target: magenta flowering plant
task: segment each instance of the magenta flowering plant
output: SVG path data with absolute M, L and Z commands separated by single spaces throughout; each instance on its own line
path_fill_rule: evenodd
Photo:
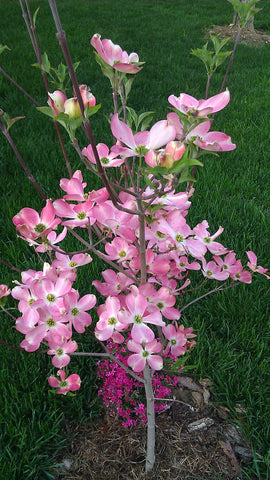
M 140 422 L 147 423 L 147 412 L 143 384 L 128 374 L 126 370 L 117 363 L 110 360 L 104 360 L 97 363 L 98 367 L 97 374 L 102 383 L 98 391 L 98 395 L 102 397 L 103 403 L 107 410 L 108 414 L 112 417 L 120 418 L 122 421 L 122 425 L 126 428 L 134 426 Z M 154 409 L 156 413 L 161 413 L 169 407 L 167 399 L 172 399 L 173 395 L 173 389 L 177 387 L 179 380 L 177 375 L 168 375 L 161 372 L 155 371 L 152 377 L 153 394 L 155 399 Z M 117 343 L 109 342 L 108 348 L 123 365 L 127 366 L 126 348 Z
M 103 355 L 116 362 L 117 381 L 121 387 L 130 378 L 131 393 L 126 399 L 147 422 L 148 432 L 146 471 L 151 470 L 154 464 L 155 438 L 155 379 L 164 380 L 161 371 L 173 362 L 182 364 L 184 355 L 195 345 L 192 327 L 185 328 L 181 319 L 186 289 L 194 286 L 193 278 L 201 274 L 203 283 L 210 282 L 210 290 L 214 292 L 241 283 L 250 283 L 255 272 L 267 276 L 267 270 L 257 264 L 256 254 L 247 251 L 249 261 L 246 268 L 231 249 L 215 240 L 224 232 L 222 227 L 211 234 L 207 220 L 191 226 L 187 220 L 193 194 L 194 168 L 202 166 L 201 158 L 205 153 L 229 151 L 237 147 L 225 133 L 212 131 L 213 115 L 229 103 L 229 92 L 225 91 L 208 99 L 198 101 L 188 94 L 170 95 L 168 100 L 173 111 L 150 127 L 148 112 L 138 115 L 126 105 L 133 78 L 141 69 L 137 54 L 128 54 L 109 40 L 101 40 L 97 33 L 90 42 L 97 52 L 96 57 L 105 75 L 109 78 L 113 91 L 113 111 L 110 119 L 111 145 L 95 143 L 88 118 L 100 108 L 88 86 L 78 84 L 54 0 L 50 0 L 58 33 L 73 84 L 72 98 L 59 89 L 48 93 L 48 106 L 39 108 L 40 112 L 50 117 L 65 130 L 85 169 L 72 172 L 68 161 L 69 178 L 60 178 L 60 186 L 64 193 L 61 199 L 47 200 L 40 214 L 29 206 L 24 208 L 12 219 L 18 234 L 44 259 L 40 271 L 30 269 L 24 272 L 11 293 L 18 302 L 19 316 L 16 320 L 16 329 L 24 335 L 20 347 L 29 352 L 38 351 L 41 346 L 50 357 L 58 375 L 49 377 L 49 383 L 60 395 L 80 389 L 80 378 L 74 373 L 67 377 L 65 369 L 70 363 L 73 355 L 98 355 L 94 352 L 78 352 L 77 334 L 93 334 L 104 351 Z M 79 268 L 87 269 L 96 255 L 107 267 L 101 274 L 103 278 L 94 279 L 87 295 L 80 296 L 76 281 Z M 102 179 L 103 187 L 96 190 L 87 189 L 88 171 Z M 68 233 L 77 241 L 78 251 L 66 252 L 62 242 Z M 103 396 L 110 406 L 114 398 L 108 382 L 104 380 Z M 135 398 L 137 385 L 144 389 L 145 404 Z M 84 143 L 80 146 L 75 133 L 80 127 L 86 135 Z M 123 406 L 118 405 L 117 412 L 129 422 L 130 418 L 123 414 Z M 106 298 L 97 306 L 96 291 Z M 9 291 L 2 285 L 2 296 L 6 297 Z M 110 348 L 113 342 L 116 351 Z

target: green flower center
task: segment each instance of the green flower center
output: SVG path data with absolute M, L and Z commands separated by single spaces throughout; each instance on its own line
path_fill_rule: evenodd
M 204 240 L 205 243 L 210 244 L 211 242 L 211 238 L 209 237 L 205 237 Z
M 68 382 L 65 380 L 61 381 L 59 381 L 59 384 L 60 388 L 64 388 L 68 386 Z
M 159 238 L 164 238 L 165 236 L 165 234 L 159 231 L 157 231 L 156 234 Z
M 121 251 L 120 251 L 118 255 L 119 255 L 120 258 L 124 258 L 126 256 L 126 252 L 123 250 Z
M 143 357 L 146 358 L 149 356 L 149 352 L 148 351 L 144 351 L 142 354 Z
M 211 276 L 212 275 L 212 271 L 208 270 L 207 269 L 207 273 L 206 271 L 207 276 Z
M 48 294 L 47 297 L 46 297 L 49 302 L 54 302 L 56 297 L 52 294 Z
M 181 234 L 177 234 L 176 237 L 176 241 L 180 243 L 181 242 L 185 239 L 184 238 Z
M 35 301 L 32 297 L 30 300 L 29 298 L 28 304 L 29 306 Z
M 69 265 L 71 268 L 77 266 L 77 262 L 71 261 L 69 264 Z
M 47 321 L 47 325 L 50 327 L 54 327 L 55 325 L 55 321 L 51 318 L 50 317 Z
M 80 212 L 77 214 L 77 218 L 80 220 L 82 220 L 86 218 L 86 213 L 84 212 Z
M 71 314 L 74 316 L 78 316 L 79 312 L 79 309 L 76 307 L 75 307 L 71 309 Z
M 185 267 L 185 263 L 184 262 L 180 262 L 180 265 L 181 267 Z
M 109 159 L 105 157 L 102 157 L 100 160 L 101 163 L 105 165 L 109 164 Z
M 59 356 L 63 355 L 64 352 L 62 351 L 64 350 L 59 347 L 56 352 L 57 355 Z
M 242 278 L 241 277 L 241 275 L 239 273 L 234 276 L 238 279 Z
M 164 307 L 164 304 L 161 302 L 159 302 L 158 301 L 157 306 L 160 310 Z
M 35 232 L 37 233 L 41 233 L 46 230 L 46 225 L 45 225 L 41 223 L 37 224 L 34 228 Z
M 141 315 L 137 314 L 136 314 L 134 318 L 134 322 L 137 324 L 141 324 L 143 321 L 143 317 Z
M 111 325 L 112 326 L 116 324 L 117 322 L 116 318 L 114 317 L 110 317 L 108 320 L 108 325 Z
M 172 346 L 175 346 L 177 343 L 175 339 L 172 339 L 170 342 Z

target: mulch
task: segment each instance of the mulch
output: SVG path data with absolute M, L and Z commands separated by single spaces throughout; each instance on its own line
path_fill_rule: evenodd
M 65 456 L 58 460 L 63 466 L 55 470 L 56 479 L 75 480 L 187 480 L 195 479 L 206 480 L 236 480 L 240 478 L 241 466 L 252 461 L 252 452 L 248 444 L 243 437 L 239 428 L 232 424 L 229 410 L 223 407 L 210 404 L 198 406 L 196 402 L 192 402 L 190 392 L 184 392 L 189 394 L 189 400 L 172 403 L 169 409 L 156 416 L 156 461 L 153 471 L 145 475 L 145 469 L 146 426 L 141 424 L 131 428 L 124 428 L 119 419 L 109 417 L 77 425 L 67 424 L 67 433 L 69 440 L 69 448 Z
M 256 29 L 252 30 L 244 28 L 241 34 L 240 43 L 255 47 L 260 47 L 267 44 L 270 44 L 270 35 L 263 31 L 256 30 Z M 233 41 L 235 41 L 238 31 L 238 26 L 232 24 L 228 25 L 220 25 L 222 26 L 215 25 L 209 30 L 205 33 L 208 39 L 211 35 L 218 36 L 223 39 L 224 38 L 229 38 Z

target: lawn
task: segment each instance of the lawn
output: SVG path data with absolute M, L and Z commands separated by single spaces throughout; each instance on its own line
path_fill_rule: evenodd
M 168 112 L 168 95 L 185 92 L 197 98 L 204 98 L 206 79 L 203 65 L 190 52 L 206 43 L 205 34 L 213 25 L 230 24 L 233 15 L 230 3 L 223 0 L 126 0 L 79 0 L 58 0 L 59 10 L 74 62 L 79 61 L 78 82 L 88 84 L 102 107 L 92 122 L 95 139 L 106 143 L 111 141 L 106 115 L 110 113 L 111 92 L 94 59 L 89 39 L 97 32 L 122 46 L 129 52 L 136 51 L 145 63 L 143 70 L 135 80 L 129 103 L 139 113 L 148 110 L 154 110 L 154 121 L 164 118 Z M 270 78 L 269 44 L 258 48 L 240 44 L 227 83 L 231 96 L 230 104 L 215 117 L 214 129 L 226 132 L 237 145 L 237 150 L 216 156 L 208 155 L 204 157 L 204 168 L 196 172 L 197 182 L 190 217 L 193 225 L 206 218 L 214 233 L 221 224 L 225 228 L 221 241 L 243 257 L 246 250 L 255 250 L 260 264 L 269 267 L 270 192 L 269 101 Z M 269 440 L 269 283 L 263 278 L 257 278 L 251 286 L 241 285 L 233 289 L 206 298 L 185 310 L 184 321 L 196 330 L 198 344 L 189 360 L 189 373 L 195 376 L 212 378 L 215 401 L 229 408 L 236 423 L 240 423 L 254 454 L 253 463 L 246 467 L 242 478 L 268 480 L 270 463 Z M 0 408 L 0 478 L 35 480 L 54 478 L 52 468 L 66 445 L 65 424 L 72 419 L 76 422 L 96 417 L 99 411 L 94 360 L 72 360 L 73 366 L 83 380 L 83 385 L 75 397 L 56 396 L 49 392 L 47 378 L 53 370 L 49 359 L 41 355 L 24 353 L 0 346 L 1 359 L 0 376 L 1 387 Z M 47 198 L 60 198 L 59 180 L 67 174 L 54 127 L 6 78 L 0 77 L 0 107 L 12 117 L 26 116 L 11 129 L 11 134 L 28 168 L 45 191 Z M 22 170 L 3 135 L 0 141 L 1 178 L 0 233 L 1 259 L 21 270 L 40 267 L 39 260 L 15 233 L 12 218 L 22 207 L 42 208 L 44 203 Z M 2 0 L 0 4 L 0 43 L 11 48 L 1 55 L 1 67 L 42 105 L 46 105 L 46 94 L 39 71 L 30 65 L 36 62 L 21 13 L 19 2 Z M 48 2 L 31 0 L 32 13 L 38 6 L 37 29 L 42 53 L 47 52 L 54 67 L 62 61 Z M 1 313 L 0 339 L 17 347 L 23 338 L 15 329 L 11 319 Z M 91 283 L 101 269 L 101 263 L 95 262 L 81 277 L 81 294 L 95 293 Z M 260 1 L 261 10 L 254 19 L 256 28 L 270 33 L 270 4 L 265 0 Z M 212 80 L 209 95 L 218 93 L 227 66 L 222 66 Z M 1 264 L 1 283 L 11 284 L 12 280 L 19 280 L 18 273 Z M 65 145 L 74 170 L 82 167 L 65 134 Z M 240 421 L 234 408 L 240 404 L 246 413 Z M 96 179 L 89 175 L 87 179 L 89 189 L 96 188 Z M 17 316 L 15 304 L 9 303 L 9 312 Z

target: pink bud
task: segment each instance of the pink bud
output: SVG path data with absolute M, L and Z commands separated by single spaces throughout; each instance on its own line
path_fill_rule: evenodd
M 169 154 L 165 154 L 167 153 L 163 154 L 162 153 L 161 161 L 161 165 L 167 168 L 167 169 L 171 168 L 174 162 L 174 161 L 173 157 Z
M 180 159 L 184 153 L 185 151 L 185 145 L 177 141 L 170 141 L 167 145 L 165 151 L 165 153 L 170 155 L 172 157 L 173 161 L 176 161 Z
M 81 116 L 82 115 L 78 100 L 77 98 L 73 97 L 74 98 L 70 98 L 64 102 L 64 113 L 68 115 L 71 118 L 77 118 Z
M 88 104 L 89 107 L 95 106 L 96 102 L 96 100 L 94 96 L 91 92 L 90 88 L 86 85 L 80 85 L 79 87 L 83 102 L 85 108 Z M 76 98 L 76 95 L 75 96 Z
M 60 91 L 61 90 L 57 90 L 52 93 L 50 93 L 48 92 L 49 97 L 48 101 L 48 105 L 50 106 L 53 111 L 55 115 L 57 115 L 61 112 L 64 112 L 64 104 L 67 99 L 66 94 Z

